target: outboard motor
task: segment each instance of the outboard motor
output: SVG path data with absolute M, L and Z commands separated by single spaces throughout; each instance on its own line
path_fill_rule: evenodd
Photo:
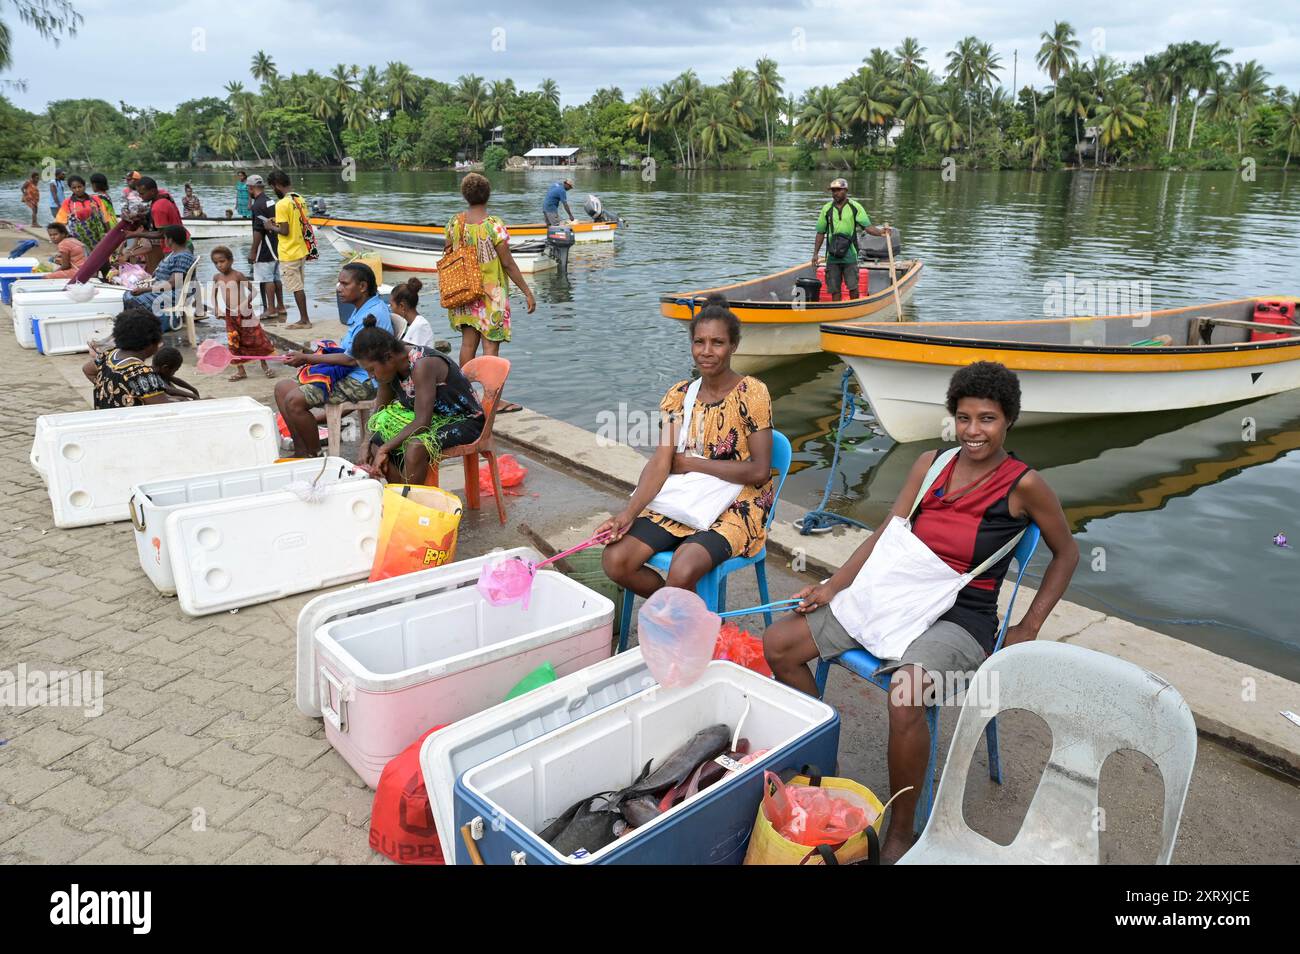
M 589 194 L 584 203 L 584 211 L 594 222 L 605 223 L 615 223 L 621 227 L 625 224 L 620 216 L 603 209 L 603 205 L 599 197 Z
M 557 261 L 560 273 L 567 275 L 569 251 L 576 241 L 571 227 L 564 224 L 548 226 L 546 237 L 546 245 L 549 253 Z
M 877 236 L 860 232 L 858 236 L 859 242 L 859 252 L 863 258 L 874 260 L 886 260 L 890 256 L 885 243 L 885 236 Z M 895 226 L 890 226 L 889 233 L 889 239 L 895 259 L 900 258 L 901 243 L 899 230 Z

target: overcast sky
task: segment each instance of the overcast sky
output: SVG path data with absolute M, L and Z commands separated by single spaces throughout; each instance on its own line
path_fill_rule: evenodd
M 848 0 L 641 0 L 487 0 L 469 3 L 396 0 L 259 0 L 251 4 L 220 4 L 205 0 L 168 0 L 152 5 L 120 0 L 72 0 L 85 21 L 77 36 L 54 47 L 17 22 L 8 4 L 0 7 L 13 33 L 14 67 L 0 78 L 27 80 L 27 92 L 6 91 L 17 104 L 37 112 L 50 100 L 85 96 L 167 109 L 186 99 L 215 94 L 232 78 L 255 88 L 247 67 L 258 48 L 270 54 L 281 72 L 327 71 L 336 63 L 382 66 L 401 59 L 419 74 L 450 82 L 463 72 L 514 80 L 521 89 L 533 89 L 544 76 L 558 81 L 564 106 L 582 102 L 598 87 L 617 84 L 630 99 L 641 86 L 656 86 L 692 66 L 705 82 L 717 83 L 737 65 L 751 66 L 763 54 L 777 59 L 789 92 L 842 79 L 877 45 L 893 50 L 905 35 L 919 37 L 931 68 L 941 67 L 954 42 L 968 33 L 991 42 L 1004 61 L 1003 85 L 1012 86 L 1013 51 L 1020 51 L 1016 85 L 1047 83 L 1032 61 L 1042 33 L 1059 17 L 1075 26 L 1085 58 L 1099 51 L 1128 62 L 1181 40 L 1217 41 L 1233 49 L 1232 62 L 1256 59 L 1272 74 L 1268 82 L 1300 89 L 1300 0 L 1253 3 L 1206 0 L 1149 3 L 1144 0 L 1000 0 L 996 3 L 922 0 L 885 4 Z

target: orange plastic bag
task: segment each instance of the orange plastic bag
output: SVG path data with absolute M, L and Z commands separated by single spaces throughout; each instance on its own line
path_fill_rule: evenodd
M 519 485 L 527 475 L 528 471 L 512 454 L 502 454 L 497 459 L 499 476 L 504 491 Z M 479 483 L 481 495 L 493 496 L 495 491 L 488 462 L 484 459 L 480 461 L 479 476 Z M 519 492 L 505 494 L 507 495 L 522 496 Z
M 442 565 L 454 559 L 462 510 L 460 499 L 454 494 L 436 487 L 388 484 L 384 491 L 383 508 L 374 564 L 369 579 L 375 581 Z
M 761 638 L 753 636 L 747 631 L 740 630 L 737 626 L 725 621 L 721 627 L 712 658 L 716 660 L 728 660 L 757 672 L 767 677 L 772 677 L 773 673 L 765 658 Z
M 787 785 L 773 772 L 764 772 L 764 801 L 760 804 L 744 863 L 750 865 L 848 864 L 878 857 L 878 838 L 884 807 L 870 790 L 849 779 L 797 776 Z

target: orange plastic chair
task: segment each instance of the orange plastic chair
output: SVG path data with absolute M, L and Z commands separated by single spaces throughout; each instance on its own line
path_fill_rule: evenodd
M 462 457 L 464 462 L 466 504 L 471 509 L 480 509 L 479 467 L 478 458 L 481 453 L 487 460 L 493 483 L 500 524 L 506 524 L 504 496 L 492 434 L 493 421 L 510 369 L 510 360 L 501 357 L 484 355 L 474 358 L 460 369 L 469 381 L 481 383 L 484 391 L 482 402 L 485 418 L 482 432 L 478 440 L 471 444 L 443 448 L 442 459 Z M 428 486 L 438 486 L 438 466 L 430 466 L 425 482 Z

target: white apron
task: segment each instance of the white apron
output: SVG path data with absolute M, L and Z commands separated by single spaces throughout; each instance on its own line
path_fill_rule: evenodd
M 958 574 L 912 533 L 910 522 L 926 493 L 959 448 L 953 448 L 937 456 L 923 480 L 907 520 L 894 515 L 880 533 L 872 553 L 850 586 L 835 596 L 828 605 L 836 619 L 861 646 L 880 659 L 899 660 L 908 646 L 953 606 L 960 590 L 1012 551 L 1024 535 L 1024 529 L 988 558 L 965 574 Z

